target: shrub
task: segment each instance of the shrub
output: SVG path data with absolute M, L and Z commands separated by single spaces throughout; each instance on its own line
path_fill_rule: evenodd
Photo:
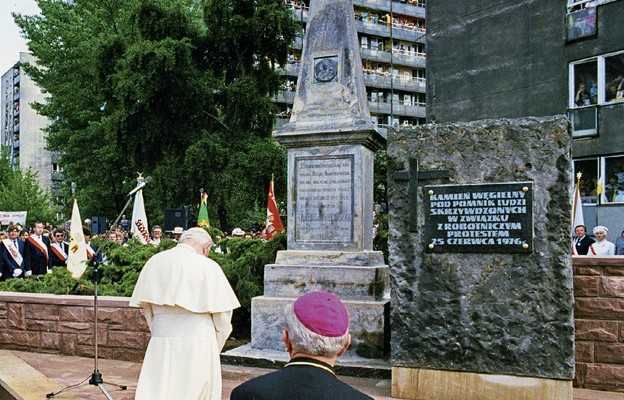
M 274 263 L 276 252 L 286 248 L 286 236 L 282 234 L 267 242 L 250 239 L 225 239 L 220 242 L 221 246 L 227 249 L 227 254 L 211 253 L 210 257 L 219 263 L 233 288 L 242 306 L 241 309 L 236 310 L 233 321 L 235 335 L 239 337 L 249 337 L 251 308 L 251 298 L 263 294 L 263 279 L 264 265 Z M 163 239 L 158 247 L 143 245 L 131 239 L 126 247 L 106 240 L 101 248 L 106 261 L 98 268 L 100 277 L 98 295 L 130 297 L 137 281 L 141 270 L 149 258 L 156 253 L 173 247 L 177 244 L 172 239 Z M 0 291 L 59 294 L 94 295 L 94 269 L 90 266 L 79 280 L 73 279 L 67 268 L 55 267 L 51 274 L 33 276 L 27 280 L 15 279 L 0 282 Z M 93 246 L 99 246 L 103 239 L 94 239 Z M 212 234 L 220 233 L 215 230 Z

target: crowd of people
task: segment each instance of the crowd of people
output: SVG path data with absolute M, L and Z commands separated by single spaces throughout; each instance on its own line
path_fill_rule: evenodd
M 67 266 L 70 238 L 65 228 L 55 227 L 50 224 L 36 221 L 30 230 L 17 223 L 10 222 L 6 229 L 0 228 L 0 281 L 17 278 L 22 279 L 27 279 L 33 275 L 41 275 L 52 272 L 52 267 Z M 123 222 L 111 229 L 105 234 L 93 234 L 87 226 L 83 226 L 83 232 L 87 245 L 87 254 L 90 259 L 96 254 L 97 248 L 90 243 L 92 238 L 103 238 L 122 246 L 127 246 L 132 234 L 129 230 L 129 224 L 124 224 Z M 240 228 L 235 228 L 230 233 L 226 232 L 224 237 L 217 236 L 214 251 L 218 253 L 227 253 L 227 248 L 220 243 L 222 239 L 229 238 L 242 238 L 264 240 L 262 229 L 250 229 L 246 232 Z M 150 244 L 157 247 L 163 239 L 168 238 L 178 242 L 185 231 L 183 227 L 176 227 L 169 232 L 165 232 L 161 226 L 155 225 L 151 229 Z M 105 256 L 97 253 L 97 260 L 101 262 L 105 261 Z
M 50 273 L 55 266 L 66 266 L 67 262 L 69 247 L 65 230 L 60 228 L 53 228 L 37 220 L 30 231 L 26 230 L 19 224 L 11 224 L 4 230 L 0 230 L 0 280 L 4 280 L 17 278 L 26 279 L 34 275 L 41 275 Z M 88 244 L 92 235 L 89 231 L 85 230 L 85 238 Z M 87 251 L 92 257 L 94 253 L 91 248 Z

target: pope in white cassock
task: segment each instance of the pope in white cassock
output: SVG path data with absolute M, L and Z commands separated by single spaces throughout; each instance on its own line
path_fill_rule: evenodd
M 129 305 L 142 307 L 152 336 L 147 349 L 138 381 L 135 400 L 180 399 L 191 400 L 198 399 L 221 399 L 222 384 L 221 379 L 220 352 L 232 330 L 231 319 L 233 309 L 241 307 L 219 264 L 207 258 L 213 241 L 206 231 L 200 228 L 191 228 L 182 234 L 179 244 L 174 248 L 154 255 L 143 267 Z

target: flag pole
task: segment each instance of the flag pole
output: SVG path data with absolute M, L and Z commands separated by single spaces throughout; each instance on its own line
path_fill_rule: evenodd
M 582 172 L 578 172 L 577 175 L 577 181 L 575 187 L 574 197 L 573 206 L 573 220 L 572 218 L 573 224 L 576 220 L 576 218 L 577 206 L 578 206 L 577 201 L 578 197 L 580 185 L 580 181 L 582 176 Z

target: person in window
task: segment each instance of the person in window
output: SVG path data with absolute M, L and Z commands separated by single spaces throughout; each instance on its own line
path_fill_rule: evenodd
M 617 177 L 614 176 L 610 178 L 609 182 L 605 187 L 605 193 L 608 202 L 613 202 L 617 200 L 618 200 L 618 196 L 621 189 L 620 185 L 618 181 Z
M 585 83 L 581 82 L 579 85 L 575 95 L 575 102 L 576 106 L 580 106 L 589 105 L 590 99 Z
M 594 235 L 597 241 L 589 246 L 588 256 L 610 256 L 615 255 L 615 245 L 605 239 L 609 230 L 603 226 L 596 226 L 593 230 Z
M 605 94 L 607 102 L 616 100 L 618 96 L 618 90 L 622 91 L 622 84 L 624 81 L 624 76 L 620 75 L 614 79 L 609 82 L 606 86 L 606 92 Z M 622 93 L 619 94 L 622 96 Z
M 623 78 L 617 87 L 616 92 L 616 100 L 620 100 L 624 99 L 624 78 Z
M 592 85 L 589 91 L 590 100 L 590 104 L 597 104 L 597 98 L 598 94 L 597 83 L 594 81 L 592 81 Z

